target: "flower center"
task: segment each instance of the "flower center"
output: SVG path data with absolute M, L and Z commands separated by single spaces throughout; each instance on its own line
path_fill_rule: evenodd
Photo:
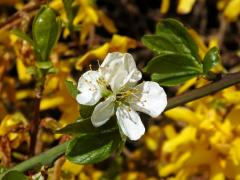
M 133 97 L 138 97 L 138 95 L 140 92 L 138 89 L 134 88 L 130 88 L 128 89 L 127 89 L 120 91 L 116 94 L 116 101 L 120 102 L 124 102 L 126 103 L 130 101 L 130 99 L 128 98 Z

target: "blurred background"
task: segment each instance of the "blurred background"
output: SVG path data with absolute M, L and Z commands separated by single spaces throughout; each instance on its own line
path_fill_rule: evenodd
M 0 0 L 0 163 L 0 171 L 28 159 L 30 121 L 33 117 L 35 79 L 31 77 L 31 68 L 36 62 L 31 46 L 9 32 L 16 27 L 31 36 L 31 26 L 33 19 L 41 5 L 46 4 L 56 10 L 63 23 L 63 30 L 59 41 L 51 55 L 51 60 L 57 70 L 56 74 L 48 75 L 45 83 L 43 95 L 40 106 L 41 121 L 37 139 L 37 154 L 69 139 L 69 136 L 53 134 L 53 130 L 73 122 L 79 118 L 78 105 L 67 90 L 64 83 L 67 79 L 76 82 L 82 73 L 89 69 L 89 64 L 95 69 L 98 65 L 97 60 L 102 61 L 107 53 L 115 51 L 133 53 L 139 68 L 142 69 L 153 56 L 152 52 L 142 45 L 141 40 L 143 35 L 154 33 L 157 22 L 164 18 L 174 18 L 182 22 L 188 29 L 199 48 L 199 55 L 203 58 L 209 48 L 216 46 L 220 49 L 222 63 L 213 70 L 218 73 L 238 72 L 240 68 L 240 0 L 115 0 L 73 0 L 76 11 L 72 21 L 68 18 L 62 0 L 34 0 L 30 1 L 22 0 Z M 141 115 L 147 130 L 145 136 L 138 142 L 127 142 L 126 146 L 120 156 L 115 155 L 101 163 L 94 165 L 76 165 L 62 157 L 57 160 L 52 168 L 41 168 L 41 175 L 49 179 L 120 179 L 139 180 L 143 179 L 196 180 L 209 180 L 240 179 L 240 96 L 239 85 L 235 85 L 222 91 L 165 112 L 161 118 L 154 119 Z M 165 88 L 169 98 L 210 83 L 205 79 L 200 77 L 192 79 L 177 87 Z M 143 80 L 148 80 L 149 76 L 145 75 Z M 27 175 L 32 176 L 33 172 L 27 172 Z M 68 28 L 70 23 L 74 30 Z

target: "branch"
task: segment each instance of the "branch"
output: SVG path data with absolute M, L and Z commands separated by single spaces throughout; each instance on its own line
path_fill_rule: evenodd
M 201 88 L 189 91 L 184 94 L 169 99 L 166 109 L 167 110 L 186 103 L 191 101 L 216 92 L 230 86 L 235 84 L 240 83 L 240 73 L 235 73 L 227 75 L 220 80 L 211 84 L 205 86 Z M 11 169 L 9 170 L 15 170 L 23 172 L 37 166 L 44 166 L 52 164 L 59 156 L 63 155 L 65 151 L 67 146 L 67 142 L 63 143 L 65 144 L 60 144 L 45 152 L 32 158 L 21 163 L 17 165 Z
M 30 159 L 23 162 L 10 169 L 11 170 L 16 170 L 22 172 L 23 172 L 30 169 L 37 167 L 46 166 L 51 166 L 56 159 L 62 155 L 63 155 L 66 149 L 67 145 L 68 142 L 65 142 L 65 143 L 58 145 L 36 156 L 31 158 Z
M 23 12 L 31 13 L 31 12 L 36 10 L 40 8 L 39 7 L 43 4 L 47 2 L 47 0 L 41 0 L 37 1 L 31 1 L 22 8 L 24 9 L 22 9 L 11 16 L 5 21 L 1 23 L 0 24 L 0 29 L 8 29 L 19 24 L 21 21 Z
M 216 81 L 203 87 L 189 91 L 183 94 L 172 98 L 168 100 L 168 104 L 165 110 L 171 109 L 177 106 L 182 105 L 186 103 L 200 98 L 204 96 L 212 94 L 218 91 L 233 85 L 239 83 L 240 83 L 240 73 L 232 73 L 227 75 L 226 75 L 218 81 Z
M 44 80 L 43 81 L 43 82 L 36 86 L 40 86 L 36 88 L 35 93 L 35 98 L 34 113 L 34 117 L 30 124 L 31 129 L 30 130 L 31 139 L 30 144 L 30 155 L 32 156 L 36 154 L 35 152 L 36 148 L 36 143 L 38 132 L 40 121 L 40 102 L 41 102 Z

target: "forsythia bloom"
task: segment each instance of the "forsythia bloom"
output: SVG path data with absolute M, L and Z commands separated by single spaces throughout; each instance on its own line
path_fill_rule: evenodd
M 108 121 L 114 114 L 116 112 L 117 121 L 123 134 L 133 140 L 137 140 L 144 134 L 145 130 L 140 118 L 136 111 L 143 112 L 153 117 L 158 116 L 163 111 L 167 104 L 167 98 L 163 89 L 155 82 L 147 81 L 140 84 L 136 85 L 138 81 L 142 78 L 142 74 L 137 68 L 133 57 L 127 53 L 124 54 L 115 52 L 116 53 L 109 53 L 101 65 L 98 71 L 91 70 L 84 73 L 80 78 L 78 84 L 78 89 L 80 92 L 76 98 L 79 103 L 85 105 L 95 105 L 100 99 L 104 98 L 105 100 L 96 105 L 91 118 L 92 123 L 95 127 L 99 127 Z

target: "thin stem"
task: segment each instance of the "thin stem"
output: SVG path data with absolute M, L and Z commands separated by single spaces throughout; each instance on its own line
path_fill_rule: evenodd
M 30 155 L 34 155 L 35 153 L 35 149 L 37 137 L 39 125 L 40 123 L 40 104 L 42 96 L 43 87 L 43 83 L 39 83 L 41 84 L 37 85 L 35 92 L 35 96 L 34 113 L 34 117 L 32 121 L 31 122 L 31 126 L 30 132 L 31 136 L 30 149 Z
M 177 106 L 182 105 L 193 100 L 198 99 L 204 96 L 212 94 L 220 90 L 230 86 L 236 84 L 240 82 L 240 73 L 234 73 L 226 75 L 218 81 L 212 83 L 200 88 L 192 90 L 181 95 L 169 99 L 168 104 L 165 110 L 171 109 Z
M 185 94 L 169 99 L 168 104 L 166 110 L 173 108 L 177 106 L 182 105 L 193 100 L 197 99 L 202 97 L 216 92 L 220 90 L 240 82 L 240 73 L 235 73 L 227 75 L 220 80 L 218 81 L 198 89 L 193 90 L 185 93 Z M 63 155 L 65 151 L 67 146 L 67 142 L 64 143 L 56 146 L 49 150 L 19 164 L 11 169 L 9 170 L 17 170 L 23 172 L 37 166 L 43 166 L 52 164 L 59 156 Z
M 21 16 L 22 12 L 27 12 L 29 13 L 39 8 L 42 4 L 46 3 L 46 0 L 40 0 L 37 4 L 35 1 L 31 1 L 23 7 L 23 9 L 17 12 L 11 16 L 4 22 L 0 23 L 0 29 L 4 28 L 7 29 L 4 27 L 10 28 L 9 24 L 13 25 L 11 27 L 17 24 L 21 23 L 21 18 L 22 18 Z M 17 23 L 14 23 L 15 22 Z

